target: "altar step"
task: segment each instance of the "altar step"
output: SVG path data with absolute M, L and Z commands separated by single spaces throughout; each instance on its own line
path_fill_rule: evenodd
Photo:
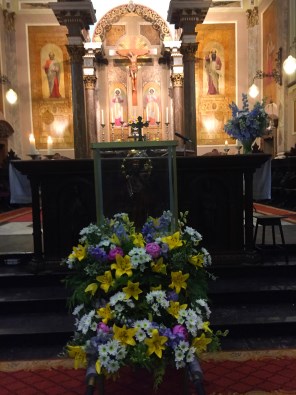
M 222 339 L 222 350 L 243 350 L 271 348 L 295 347 L 296 313 L 296 308 L 294 304 L 296 299 L 296 262 L 288 265 L 283 263 L 268 265 L 245 265 L 212 267 L 211 272 L 217 277 L 217 281 L 210 281 L 209 294 L 212 312 L 210 321 L 213 329 L 229 330 L 228 336 Z M 27 265 L 18 265 L 12 266 L 0 265 L 0 339 L 1 359 L 6 360 L 46 358 L 54 358 L 63 351 L 63 347 L 73 334 L 74 323 L 73 316 L 68 312 L 67 301 L 68 295 L 63 280 L 65 273 L 60 271 L 50 271 L 37 274 L 32 273 Z
M 213 268 L 212 272 L 218 277 L 215 282 L 211 282 L 209 288 L 211 313 L 211 323 L 214 330 L 229 330 L 228 336 L 222 339 L 222 348 L 230 350 L 280 348 L 286 348 L 295 347 L 296 313 L 296 267 L 295 262 L 288 265 L 284 261 L 277 264 L 251 265 L 232 267 Z

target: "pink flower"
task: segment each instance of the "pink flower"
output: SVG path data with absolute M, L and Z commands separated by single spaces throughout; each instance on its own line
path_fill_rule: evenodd
M 157 243 L 153 242 L 151 243 L 147 243 L 146 248 L 146 252 L 154 258 L 155 258 L 159 257 L 161 250 L 160 246 Z
M 109 325 L 108 327 L 105 323 L 101 322 L 100 322 L 97 327 L 97 328 L 101 330 L 105 333 L 108 333 L 110 330 Z
M 188 338 L 188 334 L 187 330 L 184 326 L 180 325 L 177 325 L 173 327 L 172 332 L 173 334 L 183 338 L 186 339 Z
M 116 259 L 116 255 L 118 254 L 122 256 L 124 255 L 122 248 L 118 247 L 116 247 L 114 248 L 109 251 L 108 258 L 110 261 L 114 261 Z

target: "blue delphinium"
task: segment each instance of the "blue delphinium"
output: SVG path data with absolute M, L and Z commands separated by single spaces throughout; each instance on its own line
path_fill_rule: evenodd
M 242 98 L 243 106 L 241 111 L 233 101 L 229 106 L 232 112 L 232 119 L 228 120 L 224 128 L 227 134 L 232 137 L 241 141 L 252 140 L 263 135 L 266 128 L 268 115 L 265 111 L 265 101 L 255 103 L 253 108 L 250 112 L 249 106 L 248 99 L 246 94 L 242 94 Z

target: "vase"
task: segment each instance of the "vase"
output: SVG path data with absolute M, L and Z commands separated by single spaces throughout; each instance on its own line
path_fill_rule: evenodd
M 251 154 L 252 152 L 252 146 L 254 142 L 254 139 L 246 139 L 248 140 L 243 140 L 241 141 L 243 148 L 243 153 L 246 154 Z

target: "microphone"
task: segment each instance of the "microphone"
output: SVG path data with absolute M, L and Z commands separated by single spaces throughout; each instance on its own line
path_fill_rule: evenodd
M 173 133 L 178 137 L 182 139 L 185 143 L 188 142 L 192 143 L 192 140 L 189 138 L 184 136 L 177 132 Z

